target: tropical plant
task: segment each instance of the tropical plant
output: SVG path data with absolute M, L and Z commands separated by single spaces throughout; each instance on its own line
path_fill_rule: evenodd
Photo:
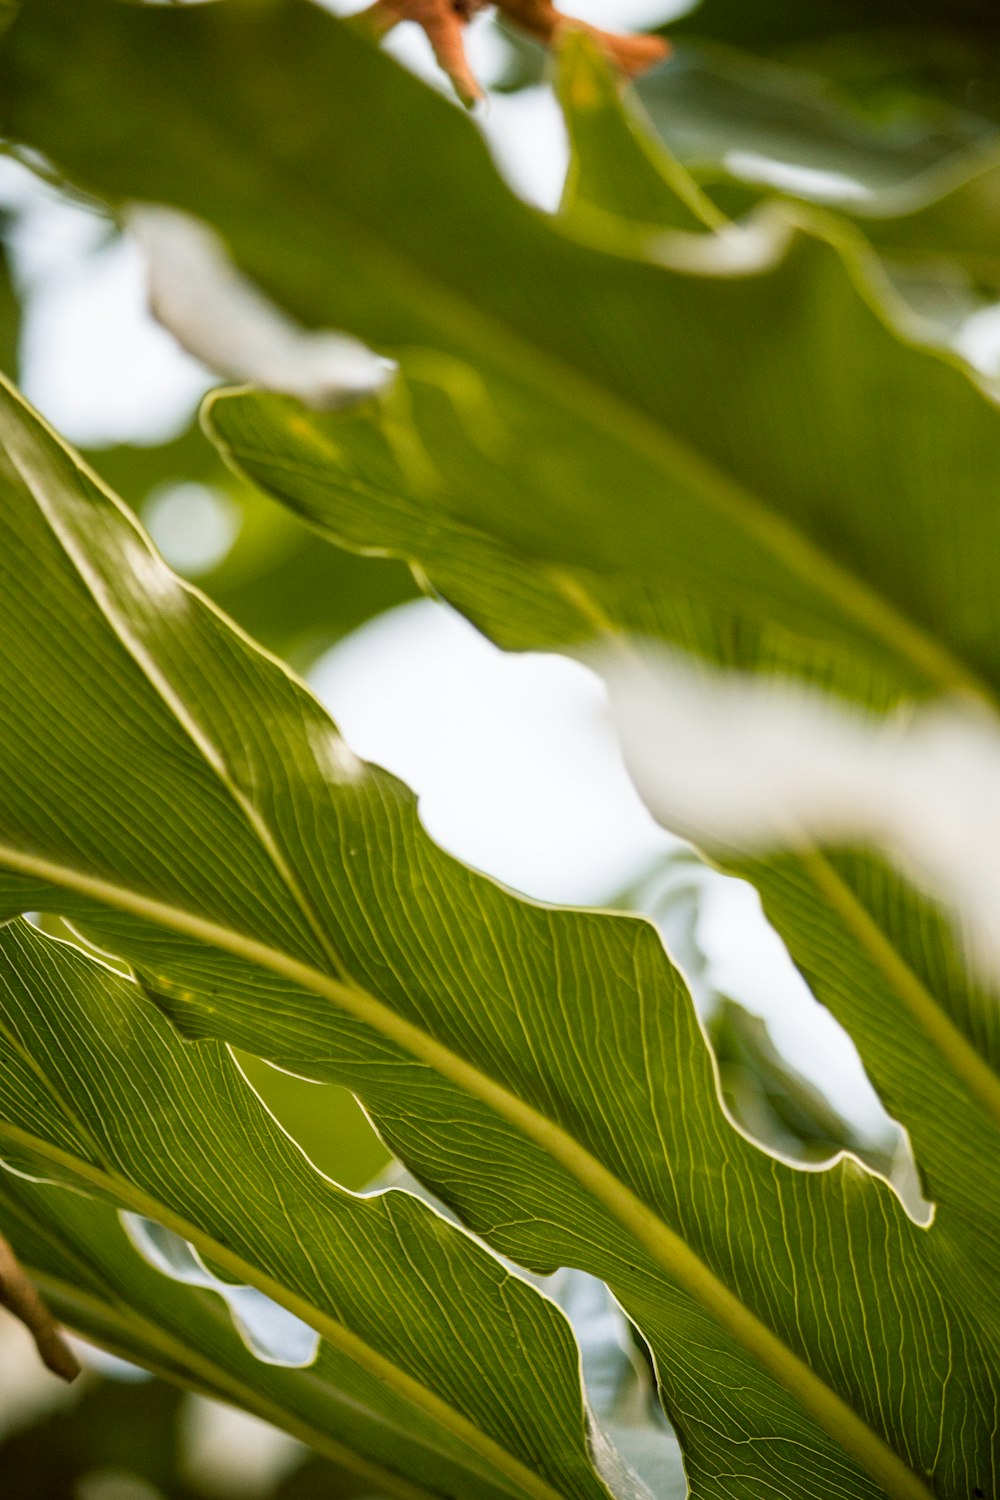
M 0 1223 L 30 1281 L 65 1325 L 145 1368 L 266 1417 L 379 1495 L 527 1500 L 690 1495 L 731 1500 L 963 1500 L 999 1496 L 1000 1011 L 951 914 L 870 847 L 805 842 L 749 853 L 703 838 L 708 855 L 751 882 L 813 992 L 847 1028 L 886 1107 L 908 1132 L 931 1215 L 854 1152 L 855 1141 L 730 1012 L 716 1044 L 754 1074 L 787 1135 L 846 1149 L 812 1167 L 759 1143 L 730 1078 L 726 1091 L 682 973 L 647 919 L 531 904 L 440 852 L 398 780 L 355 757 L 308 689 L 170 570 L 104 482 L 5 384 L 0 395 L 0 918 Z M 344 25 L 299 0 L 163 8 L 97 0 L 26 0 L 0 48 L 0 129 L 59 178 L 125 216 L 142 201 L 207 220 L 264 293 L 307 328 L 343 328 L 397 362 L 394 378 L 361 401 L 325 411 L 273 390 L 221 390 L 203 408 L 204 429 L 239 479 L 276 498 L 348 554 L 395 559 L 504 648 L 567 651 L 609 671 L 651 646 L 833 696 L 872 717 L 945 698 L 992 726 L 1000 687 L 995 582 L 1000 415 L 994 390 L 893 289 L 891 247 L 935 237 L 930 280 L 946 279 L 975 238 L 995 257 L 998 233 L 942 167 L 934 197 L 872 227 L 787 196 L 745 208 L 718 159 L 696 181 L 667 151 L 590 38 L 567 29 L 559 50 L 559 88 L 574 155 L 560 213 L 531 210 L 502 185 L 470 120 Z M 367 1196 L 319 1174 L 249 1088 L 231 1047 L 354 1092 L 411 1178 Z M 739 7 L 705 2 L 705 15 L 729 41 Z M 644 86 L 669 100 L 671 67 Z

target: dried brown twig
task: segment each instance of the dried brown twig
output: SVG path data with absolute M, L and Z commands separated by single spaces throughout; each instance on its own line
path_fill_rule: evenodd
M 67 1382 L 73 1381 L 80 1372 L 80 1365 L 51 1314 L 17 1260 L 8 1242 L 0 1235 L 0 1304 L 6 1307 L 28 1330 L 34 1339 L 40 1357 L 48 1369 Z
M 464 28 L 474 15 L 487 8 L 490 0 L 379 0 L 353 18 L 358 26 L 379 40 L 403 20 L 417 22 L 427 34 L 438 62 L 451 81 L 463 102 L 470 105 L 483 95 L 469 64 L 464 48 Z M 565 26 L 574 26 L 593 35 L 611 58 L 630 76 L 645 70 L 669 54 L 669 44 L 662 38 L 649 35 L 627 35 L 610 33 L 560 13 L 551 0 L 496 0 L 496 7 L 503 17 L 541 43 L 550 45 Z

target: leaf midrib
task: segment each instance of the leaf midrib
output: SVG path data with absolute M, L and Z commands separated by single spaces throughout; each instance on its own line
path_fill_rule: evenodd
M 991 1117 L 1000 1126 L 1000 1077 L 975 1049 L 907 961 L 872 918 L 822 850 L 801 842 L 796 851 L 819 887 L 925 1033 L 931 1038 L 956 1076 Z M 643 666 L 626 635 L 580 579 L 569 569 L 539 563 L 539 569 L 590 629 L 605 637 L 612 648 L 634 665 Z M 255 457 L 274 466 L 301 473 L 305 465 L 290 458 L 280 464 L 270 451 L 254 449 L 244 442 L 234 443 L 220 433 L 213 433 L 213 441 L 238 470 L 242 460 Z M 403 550 L 388 548 L 386 554 L 413 565 L 419 561 Z M 231 397 L 226 392 L 208 397 L 206 409 L 211 422 L 211 407 L 217 399 L 224 403 Z M 310 429 L 310 440 L 321 452 L 325 445 L 321 435 Z M 490 532 L 477 533 L 492 545 L 501 545 Z M 333 528 L 314 521 L 321 534 L 334 534 Z M 335 544 L 352 545 L 339 540 Z
M 657 1265 L 665 1272 L 799 1402 L 808 1415 L 896 1500 L 931 1500 L 928 1490 L 876 1432 L 733 1293 L 676 1233 L 564 1128 L 358 986 L 341 981 L 267 945 L 197 915 L 29 853 L 0 844 L 0 864 L 225 951 L 324 998 L 389 1039 L 490 1108 L 551 1156 L 618 1220 Z M 254 1274 L 253 1281 L 269 1296 L 303 1318 L 294 1296 Z M 176 1230 L 196 1245 L 200 1232 L 188 1226 Z M 156 1219 L 158 1204 L 137 1209 Z
M 162 1202 L 116 1172 L 89 1163 L 6 1120 L 0 1119 L 0 1137 L 90 1184 L 96 1191 L 110 1195 L 145 1217 L 150 1218 L 192 1245 L 200 1254 L 244 1284 L 252 1286 L 310 1326 L 328 1342 L 465 1443 L 532 1500 L 565 1500 L 558 1490 L 526 1466 L 460 1412 L 340 1322 L 268 1275 Z
M 268 1399 L 193 1348 L 166 1334 L 161 1327 L 117 1302 L 107 1302 L 29 1263 L 22 1263 L 26 1274 L 50 1300 L 58 1302 L 65 1323 L 74 1328 L 72 1316 L 65 1317 L 66 1306 L 75 1305 L 101 1318 L 102 1322 L 117 1321 L 126 1340 L 116 1348 L 102 1338 L 102 1346 L 132 1362 L 136 1352 L 126 1341 L 130 1332 L 159 1350 L 167 1363 L 159 1364 L 144 1358 L 144 1367 L 161 1378 L 177 1383 L 176 1367 L 191 1371 L 197 1378 L 185 1383 L 211 1397 L 226 1399 L 290 1434 L 321 1456 L 348 1469 L 398 1500 L 440 1500 L 439 1496 L 375 1462 L 311 1424 L 292 1415 L 276 1401 Z M 76 1332 L 87 1339 L 86 1331 L 77 1325 Z
M 962 1032 L 839 873 L 826 852 L 802 838 L 793 851 L 808 875 L 842 920 L 963 1085 L 1000 1127 L 1000 1078 Z M 582 583 L 565 569 L 547 570 L 554 586 L 590 626 L 605 635 L 615 650 L 633 666 L 645 669 L 646 665 L 627 636 Z

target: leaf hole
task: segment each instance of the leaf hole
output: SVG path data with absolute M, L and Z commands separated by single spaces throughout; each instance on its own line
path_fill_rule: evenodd
M 205 1288 L 216 1293 L 225 1301 L 235 1328 L 250 1351 L 263 1363 L 295 1368 L 307 1367 L 316 1361 L 321 1338 L 310 1326 L 253 1287 L 225 1282 L 209 1271 L 194 1248 L 179 1236 L 148 1218 L 122 1210 L 119 1217 L 133 1246 L 148 1264 L 176 1282 Z

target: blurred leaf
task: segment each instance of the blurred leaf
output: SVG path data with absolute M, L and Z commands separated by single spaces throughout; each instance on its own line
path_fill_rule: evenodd
M 303 1482 L 307 1494 L 310 1476 L 326 1484 L 328 1493 L 363 1494 L 421 1500 L 438 1491 L 404 1483 L 393 1470 L 424 1467 L 441 1479 L 453 1463 L 455 1494 L 482 1484 L 464 1469 L 461 1451 L 421 1413 L 415 1421 L 412 1410 L 348 1357 L 324 1341 L 315 1364 L 306 1371 L 262 1363 L 245 1345 L 218 1295 L 164 1277 L 140 1256 L 112 1207 L 76 1193 L 3 1174 L 0 1178 L 0 1214 L 31 1273 L 66 1324 L 97 1344 L 174 1382 L 247 1411 L 289 1432 L 318 1454 Z M 101 1435 L 87 1424 L 89 1451 L 96 1463 Z M 67 1432 L 57 1451 L 72 1461 L 72 1435 Z M 130 1438 L 113 1436 L 120 1457 Z M 295 1494 L 294 1475 L 286 1481 L 290 1499 Z M 375 1465 L 364 1463 L 364 1452 L 375 1454 Z
M 848 203 L 905 187 L 953 157 L 984 150 L 999 137 L 993 124 L 959 115 L 925 118 L 919 113 L 876 122 L 843 105 L 820 80 L 805 71 L 761 62 L 723 48 L 678 45 L 675 56 L 635 85 L 640 100 L 669 149 L 685 166 L 711 181 L 721 167 L 732 175 L 753 174 L 762 160 L 799 168 L 804 190 L 812 175 L 816 196 Z
M 765 1022 L 727 998 L 722 996 L 709 1024 L 709 1035 L 720 1067 L 720 1081 L 724 1096 L 737 1121 L 756 1138 L 764 1141 L 786 1155 L 813 1162 L 826 1160 L 841 1150 L 850 1150 L 886 1177 L 891 1175 L 891 1158 L 868 1151 L 844 1119 L 833 1109 L 824 1095 L 790 1066 L 775 1049 Z
M 20 311 L 11 276 L 9 257 L 6 246 L 6 216 L 0 210 L 0 369 L 15 374 L 17 370 L 17 365 Z
M 237 507 L 238 527 L 234 544 L 218 565 L 196 575 L 197 585 L 261 643 L 304 670 L 332 644 L 374 616 L 416 595 L 416 588 L 406 567 L 394 562 L 344 555 L 316 545 L 315 539 L 279 507 L 228 471 L 196 423 L 172 443 L 148 448 L 125 444 L 88 455 L 99 474 L 140 514 L 149 496 L 171 485 L 195 482 L 221 492 Z
M 682 1500 L 688 1492 L 679 1442 L 664 1419 L 655 1396 L 654 1378 L 645 1346 L 639 1341 L 606 1286 L 597 1279 L 574 1269 L 563 1269 L 543 1282 L 544 1288 L 564 1310 L 572 1323 L 580 1348 L 585 1383 L 595 1415 L 625 1460 L 631 1464 L 658 1500 Z
M 869 193 L 902 183 L 960 153 L 997 144 L 1000 121 L 1000 25 L 992 0 L 965 0 L 944 6 L 937 0 L 921 0 L 901 6 L 896 0 L 830 0 L 804 6 L 785 0 L 746 5 L 739 0 L 704 0 L 665 27 L 677 50 L 674 59 L 638 87 L 668 143 L 682 159 L 708 166 L 722 162 L 728 154 L 755 154 L 851 179 Z
M 116 1382 L 97 1380 L 85 1391 L 77 1407 L 54 1414 L 22 1430 L 0 1444 L 0 1484 L 10 1487 L 9 1493 L 30 1496 L 32 1500 L 71 1500 L 79 1485 L 90 1473 L 110 1470 L 126 1474 L 154 1486 L 169 1500 L 197 1500 L 201 1492 L 190 1488 L 177 1469 L 179 1391 L 160 1381 Z
M 936 322 L 959 322 L 973 311 L 1000 296 L 1000 156 L 994 151 L 987 155 L 974 153 L 925 174 L 899 189 L 875 195 L 866 201 L 850 193 L 836 203 L 838 212 L 851 218 L 884 259 L 889 277 L 918 313 Z M 732 218 L 743 217 L 769 195 L 809 200 L 808 181 L 796 193 L 791 188 L 755 187 L 748 183 L 708 174 L 713 198 Z
M 1000 292 L 997 186 L 1000 121 L 1000 20 L 991 0 L 943 6 L 932 0 L 900 7 L 894 0 L 830 0 L 807 7 L 780 0 L 747 6 L 734 0 L 704 0 L 667 28 L 678 49 L 672 62 L 638 84 L 638 91 L 663 137 L 679 158 L 698 169 L 722 207 L 732 213 L 763 192 L 776 190 L 833 205 L 852 216 L 891 263 L 915 263 L 926 281 L 933 270 L 947 280 L 957 266 L 978 287 Z
M 490 92 L 504 94 L 518 92 L 521 88 L 536 86 L 544 82 L 546 76 L 548 55 L 545 48 L 531 39 L 527 34 L 508 25 L 498 16 L 495 20 L 496 29 L 503 40 L 506 51 L 503 66 L 499 76 L 490 81 Z
M 721 228 L 726 221 L 709 198 L 659 143 L 637 111 L 633 96 L 621 99 L 621 88 L 592 39 L 584 33 L 568 33 L 560 52 L 558 92 L 570 140 L 570 166 L 561 209 L 562 219 L 584 229 L 594 219 L 607 230 L 621 220 L 649 227 L 702 231 Z
M 984 158 L 974 158 L 917 185 L 907 196 L 874 204 L 870 213 L 860 204 L 855 212 L 858 224 L 883 256 L 893 264 L 923 268 L 933 265 L 956 265 L 973 286 L 1000 296 L 1000 150 Z
M 872 109 L 888 111 L 915 95 L 942 102 L 963 111 L 1000 119 L 1000 19 L 992 0 L 869 0 L 823 0 L 804 6 L 793 0 L 757 0 L 749 7 L 740 0 L 701 0 L 666 28 L 674 39 L 705 39 L 746 50 L 755 56 L 795 64 L 837 84 Z

